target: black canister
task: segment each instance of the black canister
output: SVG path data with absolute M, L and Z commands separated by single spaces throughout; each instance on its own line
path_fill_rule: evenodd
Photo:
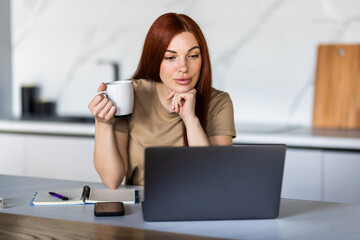
M 39 92 L 39 88 L 36 86 L 22 86 L 21 88 L 21 92 L 22 110 L 22 117 L 30 117 L 34 115 L 35 113 L 36 104 Z
M 37 101 L 35 107 L 35 115 L 38 117 L 54 117 L 56 114 L 56 106 L 55 102 L 47 101 Z

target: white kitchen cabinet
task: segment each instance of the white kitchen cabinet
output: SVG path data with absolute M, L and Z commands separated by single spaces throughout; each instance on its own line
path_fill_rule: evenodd
M 29 135 L 24 136 L 26 142 L 25 146 L 26 158 L 26 175 L 31 176 L 64 179 L 99 182 L 101 181 L 95 170 L 93 163 L 94 139 L 85 137 L 63 136 L 30 135 Z
M 94 140 L 93 136 L 66 136 L 12 133 L 0 132 L 0 174 L 7 174 L 75 180 L 101 182 L 99 177 L 94 168 L 93 161 Z M 288 147 L 286 154 L 282 191 L 281 197 L 286 198 L 342 202 L 351 203 L 360 203 L 360 151 L 342 150 L 333 150 L 305 148 L 296 148 Z
M 360 203 L 360 152 L 356 151 L 342 151 L 324 150 L 302 149 L 296 149 L 288 148 L 285 162 L 284 171 L 282 195 L 283 198 L 290 198 L 310 200 L 316 200 L 349 203 Z
M 286 156 L 285 160 L 283 180 L 282 191 L 282 197 L 285 198 L 303 199 L 310 200 L 321 200 L 322 176 L 321 171 L 322 173 L 322 150 L 296 149 L 288 148 L 286 152 Z
M 22 135 L 16 134 L 0 133 L 0 174 L 23 175 L 25 174 L 25 164 L 24 139 Z
M 328 150 L 323 152 L 324 156 L 324 201 L 342 202 L 349 203 L 360 203 L 360 152 L 332 151 Z

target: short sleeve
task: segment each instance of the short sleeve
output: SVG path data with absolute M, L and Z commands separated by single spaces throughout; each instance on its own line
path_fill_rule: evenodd
M 113 125 L 114 126 L 114 130 L 117 131 L 125 133 L 129 133 L 129 123 L 130 117 L 122 117 L 118 118 L 115 118 Z
M 236 133 L 234 121 L 234 117 L 233 106 L 232 101 L 228 93 L 220 91 L 214 89 L 213 95 L 209 105 L 208 119 L 207 128 L 207 137 L 216 136 L 231 136 L 234 138 L 236 137 Z

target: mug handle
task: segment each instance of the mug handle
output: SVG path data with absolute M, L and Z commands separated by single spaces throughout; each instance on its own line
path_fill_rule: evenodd
M 106 97 L 108 97 L 108 93 L 105 89 L 105 91 L 101 91 L 96 94 L 97 95 L 102 94 Z

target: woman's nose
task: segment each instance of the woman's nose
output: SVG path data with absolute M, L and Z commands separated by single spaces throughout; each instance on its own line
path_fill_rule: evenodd
M 187 72 L 188 70 L 188 68 L 187 63 L 185 59 L 181 59 L 179 65 L 180 65 L 179 67 L 179 71 L 182 72 Z

